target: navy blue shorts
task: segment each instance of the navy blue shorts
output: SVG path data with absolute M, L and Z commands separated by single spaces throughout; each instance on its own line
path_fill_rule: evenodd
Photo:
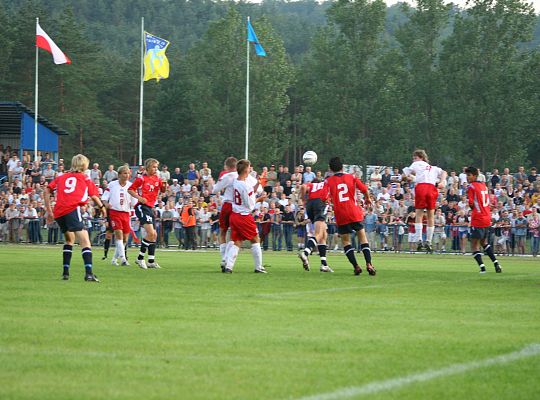
M 354 222 L 348 224 L 342 225 L 338 225 L 337 230 L 339 234 L 350 234 L 361 230 L 365 228 L 361 222 Z
M 471 227 L 470 230 L 471 234 L 471 238 L 480 240 L 487 239 L 488 239 L 489 229 L 488 227 L 483 228 Z
M 326 204 L 320 199 L 313 199 L 307 201 L 306 209 L 308 217 L 312 223 L 319 221 L 325 222 L 326 220 L 325 209 L 326 211 Z
M 140 222 L 141 226 L 147 224 L 155 225 L 154 222 L 154 212 L 153 208 L 150 207 L 142 204 L 138 204 L 135 208 L 135 213 Z
M 62 233 L 68 232 L 74 232 L 81 231 L 85 229 L 80 210 L 80 207 L 77 207 L 76 209 L 69 213 L 55 219 L 58 224 L 60 228 Z

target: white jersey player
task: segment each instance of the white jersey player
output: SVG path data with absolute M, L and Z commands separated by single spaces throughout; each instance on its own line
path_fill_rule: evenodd
M 404 173 L 412 180 L 414 176 L 415 186 L 414 192 L 415 194 L 415 206 L 416 212 L 415 223 L 415 227 L 417 246 L 417 250 L 421 251 L 424 247 L 427 252 L 433 252 L 431 244 L 434 232 L 434 217 L 437 199 L 438 195 L 437 184 L 442 188 L 444 187 L 447 173 L 439 167 L 430 165 L 426 152 L 423 150 L 415 150 L 413 153 L 413 162 L 410 167 L 403 168 Z M 426 244 L 422 244 L 422 224 L 425 208 L 427 212 Z
M 119 265 L 117 260 L 120 260 L 122 265 L 129 265 L 126 254 L 125 245 L 128 239 L 131 229 L 130 220 L 132 207 L 135 199 L 127 192 L 132 184 L 128 181 L 130 174 L 130 170 L 128 165 L 124 165 L 119 168 L 118 173 L 118 180 L 110 182 L 102 197 L 102 199 L 108 210 L 109 222 L 111 228 L 114 232 L 116 241 L 115 253 L 111 261 L 112 265 Z
M 249 178 L 250 164 L 249 160 L 240 160 L 237 165 L 238 178 L 234 181 L 233 186 L 234 191 L 232 207 L 233 211 L 230 217 L 231 237 L 234 243 L 226 249 L 226 265 L 222 272 L 228 273 L 232 273 L 237 256 L 241 245 L 244 240 L 249 240 L 252 244 L 251 249 L 254 261 L 256 273 L 267 273 L 262 264 L 262 253 L 257 228 L 252 213 L 256 203 L 264 200 L 265 194 L 256 199 L 256 192 L 258 189 L 258 181 L 253 187 L 254 178 Z

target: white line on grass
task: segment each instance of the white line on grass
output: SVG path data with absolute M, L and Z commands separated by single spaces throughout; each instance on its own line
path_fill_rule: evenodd
M 296 291 L 282 292 L 261 294 L 257 294 L 256 297 L 273 298 L 278 298 L 287 296 L 304 295 L 315 294 L 329 292 L 336 292 L 353 290 L 366 289 L 388 287 L 385 285 L 372 285 L 370 286 L 362 286 L 334 288 L 318 289 L 314 290 Z
M 348 387 L 337 390 L 333 392 L 317 394 L 300 398 L 299 400 L 332 400 L 345 399 L 357 396 L 367 395 L 400 388 L 413 383 L 430 381 L 434 379 L 463 373 L 475 369 L 513 362 L 525 358 L 536 356 L 540 354 L 540 344 L 535 343 L 526 346 L 520 350 L 513 352 L 482 360 L 465 363 L 455 364 L 436 370 L 430 370 L 402 377 L 380 381 L 376 381 L 365 385 Z

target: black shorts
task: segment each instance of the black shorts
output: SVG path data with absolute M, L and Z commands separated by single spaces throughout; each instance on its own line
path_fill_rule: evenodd
M 80 210 L 80 207 L 77 207 L 76 209 L 69 213 L 55 219 L 58 224 L 60 228 L 62 233 L 70 232 L 74 232 L 81 231 L 85 229 Z
M 135 213 L 140 222 L 141 225 L 150 224 L 154 226 L 155 225 L 154 216 L 154 212 L 153 208 L 150 207 L 142 204 L 138 204 L 135 208 Z
M 361 230 L 365 228 L 361 222 L 354 222 L 347 224 L 343 225 L 339 225 L 337 226 L 337 230 L 339 234 L 350 234 L 354 231 L 356 232 Z
M 470 234 L 472 239 L 477 239 L 479 240 L 488 239 L 489 231 L 489 227 L 482 228 L 472 227 L 470 229 Z
M 325 222 L 326 220 L 325 209 L 326 211 L 326 204 L 320 199 L 313 199 L 308 201 L 306 207 L 307 215 L 312 223 L 319 221 Z

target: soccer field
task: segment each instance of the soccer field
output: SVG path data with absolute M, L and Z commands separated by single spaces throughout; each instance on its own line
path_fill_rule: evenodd
M 531 258 L 501 258 L 503 274 L 495 274 L 490 262 L 487 275 L 480 275 L 472 256 L 447 256 L 374 254 L 377 276 L 354 276 L 343 254 L 329 254 L 329 263 L 336 273 L 304 272 L 295 253 L 263 253 L 269 274 L 254 274 L 250 252 L 241 252 L 233 275 L 220 273 L 218 252 L 158 251 L 157 258 L 163 269 L 145 271 L 135 267 L 114 267 L 101 259 L 101 248 L 94 249 L 95 271 L 102 283 L 85 283 L 79 249 L 74 253 L 70 281 L 61 281 L 61 247 L 1 246 L 0 251 L 0 399 L 362 399 L 537 399 L 540 395 L 540 262 Z

